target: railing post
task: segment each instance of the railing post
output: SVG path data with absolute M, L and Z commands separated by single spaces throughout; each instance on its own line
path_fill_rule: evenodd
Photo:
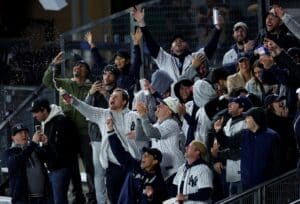
M 266 185 L 264 186 L 262 186 L 261 190 L 260 188 L 261 193 L 260 204 L 265 204 L 266 202 Z

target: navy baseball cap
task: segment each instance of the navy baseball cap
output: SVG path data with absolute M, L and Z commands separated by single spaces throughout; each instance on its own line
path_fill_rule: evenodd
M 251 101 L 246 97 L 242 96 L 238 96 L 238 97 L 233 98 L 229 100 L 230 104 L 232 102 L 239 104 L 239 106 L 244 108 L 243 112 L 247 111 L 249 109 L 253 106 Z
M 14 136 L 15 135 L 19 132 L 24 130 L 28 132 L 29 132 L 29 129 L 22 124 L 23 123 L 19 123 L 17 124 L 16 124 L 13 126 L 11 132 L 12 130 L 12 135 Z
M 237 60 L 239 62 L 242 60 L 247 59 L 245 60 L 250 60 L 250 58 L 249 54 L 248 54 L 244 52 L 240 52 L 238 55 Z
M 279 102 L 284 100 L 287 98 L 284 96 L 280 96 L 276 94 L 271 94 L 273 95 L 269 95 L 265 98 L 264 102 L 264 106 L 266 107 L 274 102 Z

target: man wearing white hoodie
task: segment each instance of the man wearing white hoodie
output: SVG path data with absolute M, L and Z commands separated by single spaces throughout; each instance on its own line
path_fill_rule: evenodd
M 39 131 L 48 137 L 48 144 L 46 148 L 47 153 L 46 164 L 48 172 L 48 175 L 52 190 L 53 196 L 54 204 L 68 203 L 68 198 L 67 194 L 71 176 L 71 169 L 72 165 L 77 158 L 75 149 L 74 145 L 71 145 L 72 139 L 74 135 L 73 128 L 71 124 L 65 117 L 60 106 L 53 104 L 50 105 L 49 101 L 46 99 L 36 99 L 32 104 L 31 111 L 36 120 L 40 122 L 42 127 Z

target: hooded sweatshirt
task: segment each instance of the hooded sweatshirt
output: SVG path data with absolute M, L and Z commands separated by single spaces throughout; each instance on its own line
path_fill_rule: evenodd
M 72 163 L 72 162 L 76 157 L 75 148 L 77 147 L 73 143 L 75 132 L 74 134 L 74 129 L 71 122 L 67 119 L 65 117 L 62 111 L 61 107 L 54 104 L 50 105 L 51 110 L 46 120 L 42 122 L 42 130 L 44 130 L 44 134 L 48 137 L 49 153 L 49 157 L 46 163 L 47 163 L 48 170 L 52 171 L 57 169 L 69 167 Z

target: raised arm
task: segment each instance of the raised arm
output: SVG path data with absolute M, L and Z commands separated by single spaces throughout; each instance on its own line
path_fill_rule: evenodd
M 141 53 L 140 46 L 139 46 L 143 35 L 141 30 L 139 29 L 141 28 L 137 28 L 135 32 L 132 36 L 132 38 L 134 46 L 134 51 L 133 62 L 131 66 L 129 71 L 129 75 L 131 76 L 133 80 L 133 85 L 135 82 L 135 80 L 139 78 L 140 68 L 140 67 L 142 63 L 141 57 Z
M 161 134 L 158 128 L 154 127 L 150 121 L 147 115 L 148 110 L 144 103 L 139 102 L 139 103 L 136 104 L 136 108 L 139 115 L 141 119 L 141 122 L 143 130 L 145 134 L 148 138 L 152 138 L 161 139 Z
M 138 161 L 133 158 L 130 154 L 129 152 L 125 151 L 125 150 L 121 142 L 115 132 L 113 126 L 113 122 L 111 118 L 108 118 L 106 122 L 108 131 L 107 134 L 108 134 L 108 138 L 111 149 L 114 155 L 118 161 L 127 171 L 134 168 L 138 166 Z
M 60 83 L 59 79 L 58 81 L 55 75 L 55 72 L 58 66 L 62 63 L 64 59 L 63 54 L 64 54 L 63 52 L 59 52 L 57 56 L 55 57 L 54 58 L 50 64 L 45 72 L 43 77 L 42 82 L 45 86 L 53 88 L 55 87 L 54 84 L 53 78 L 55 77 L 56 81 L 58 87 L 62 85 L 58 84 Z
M 285 12 L 283 8 L 277 5 L 271 7 L 275 10 L 274 11 L 275 15 L 279 17 L 290 31 L 299 39 L 300 39 L 300 26 L 299 22 L 297 22 L 295 18 L 294 18 L 290 15 Z
M 144 9 L 139 9 L 141 8 L 134 7 L 132 10 L 132 14 L 133 18 L 137 21 L 138 26 L 140 27 L 144 37 L 144 39 L 148 49 L 149 49 L 150 54 L 153 58 L 157 58 L 160 48 L 160 47 L 157 43 L 153 38 L 150 32 L 146 26 L 144 18 Z
M 91 49 L 91 52 L 93 56 L 93 58 L 98 69 L 99 69 L 98 72 L 101 73 L 103 72 L 103 70 L 107 63 L 106 64 L 105 60 L 100 54 L 98 50 L 98 49 L 94 43 L 93 39 L 93 35 L 92 32 L 87 32 L 84 37 L 84 39 L 89 45 Z
M 208 59 L 211 59 L 213 56 L 216 50 L 219 40 L 220 35 L 222 31 L 222 28 L 224 24 L 224 17 L 220 15 L 218 18 L 219 24 L 216 25 L 214 30 L 212 36 L 204 48 L 205 53 Z
M 105 116 L 105 109 L 91 106 L 71 95 L 67 93 L 66 93 L 62 96 L 64 100 L 64 101 L 66 104 L 70 104 L 76 109 L 84 116 L 90 121 L 98 124 L 100 119 L 101 122 Z

